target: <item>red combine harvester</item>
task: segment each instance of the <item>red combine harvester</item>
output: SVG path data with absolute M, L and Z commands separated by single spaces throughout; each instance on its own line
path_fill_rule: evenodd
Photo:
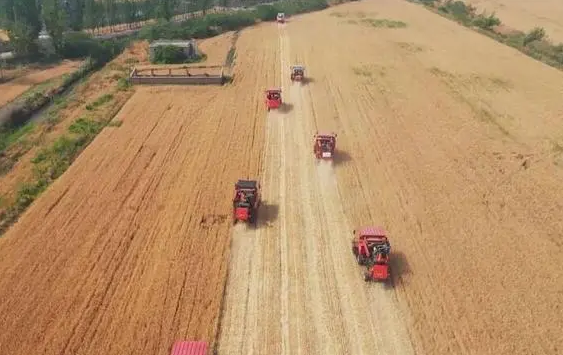
M 356 235 L 352 241 L 352 251 L 356 257 L 358 264 L 368 267 L 368 271 L 365 275 L 365 281 L 386 281 L 389 277 L 389 264 L 390 244 L 384 230 L 380 227 L 364 227 L 358 231 L 354 230 L 352 234 Z
M 207 342 L 201 341 L 178 341 L 174 343 L 171 353 L 171 355 L 207 355 L 208 346 Z
M 317 132 L 314 136 L 314 153 L 317 159 L 333 159 L 334 153 L 336 146 L 336 140 L 337 134 L 333 133 L 321 133 Z
M 291 80 L 294 81 L 303 81 L 304 77 L 304 73 L 305 67 L 300 65 L 296 65 L 291 67 Z
M 268 111 L 279 108 L 282 104 L 281 91 L 281 89 L 277 88 L 273 88 L 266 90 L 266 96 L 265 101 Z
M 258 209 L 261 197 L 260 188 L 260 184 L 254 180 L 238 180 L 235 186 L 235 194 L 233 198 L 233 220 L 235 224 L 240 220 L 251 223 L 256 223 Z

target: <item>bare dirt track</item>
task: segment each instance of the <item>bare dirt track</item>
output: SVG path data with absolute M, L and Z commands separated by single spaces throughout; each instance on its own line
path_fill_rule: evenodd
M 357 354 L 404 354 L 411 350 L 420 354 L 558 354 L 563 347 L 563 314 L 560 305 L 563 300 L 562 245 L 559 237 L 563 230 L 561 204 L 561 113 L 562 73 L 436 15 L 413 3 L 388 0 L 349 4 L 320 13 L 292 18 L 287 25 L 281 60 L 286 99 L 292 108 L 268 115 L 265 164 L 262 177 L 267 205 L 258 231 L 237 226 L 233 238 L 232 260 L 219 349 L 222 354 L 302 353 Z M 364 285 L 349 249 L 350 228 L 371 223 L 382 224 L 389 230 L 394 252 L 394 290 L 383 290 L 380 285 Z M 339 132 L 339 156 L 332 168 L 312 165 L 311 137 L 316 128 Z M 289 64 L 304 63 L 313 82 L 299 89 L 288 85 Z M 406 28 L 384 28 L 385 20 L 404 21 Z
M 230 201 L 234 181 L 241 176 L 257 174 L 260 163 L 263 134 L 262 89 L 274 77 L 271 70 L 278 44 L 270 45 L 269 37 L 275 38 L 276 29 L 262 27 L 244 31 L 238 42 L 239 62 L 235 68 L 235 82 L 228 87 L 186 88 L 178 87 L 140 88 L 115 119 L 124 121 L 121 127 L 107 127 L 70 168 L 23 216 L 0 242 L 0 325 L 3 329 L 0 339 L 0 354 L 23 354 L 31 351 L 46 354 L 168 354 L 172 342 L 177 339 L 201 339 L 214 341 L 227 266 L 230 235 Z
M 79 68 L 81 61 L 70 61 L 66 60 L 59 65 L 45 69 L 36 69 L 25 75 L 14 79 L 8 82 L 0 84 L 0 107 L 13 100 L 30 88 L 35 85 L 71 72 Z
M 545 28 L 547 34 L 555 43 L 563 43 L 563 2 L 556 0 L 543 0 L 534 2 L 523 0 L 466 0 L 466 2 L 476 6 L 480 10 L 485 10 L 489 13 L 495 12 L 498 17 L 508 26 L 524 31 L 528 31 L 536 27 L 541 27 Z

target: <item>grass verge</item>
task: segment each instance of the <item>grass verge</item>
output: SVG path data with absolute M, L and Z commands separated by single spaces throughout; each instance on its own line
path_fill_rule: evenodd
M 49 186 L 53 182 L 65 172 L 80 154 L 106 126 L 120 127 L 121 122 L 110 122 L 133 93 L 124 83 L 128 73 L 127 67 L 122 67 L 120 76 L 116 74 L 117 66 L 107 65 L 100 73 L 79 83 L 73 91 L 55 100 L 55 105 L 45 112 L 38 121 L 26 124 L 9 132 L 0 142 L 4 142 L 4 156 L 0 156 L 0 168 L 4 167 L 4 174 L 19 157 L 22 163 L 30 169 L 18 169 L 17 177 L 26 182 L 14 186 L 12 190 L 4 190 L 4 195 L 0 196 L 3 202 L 0 208 L 0 235 L 4 233 L 19 217 Z M 93 85 L 106 93 L 98 96 L 90 91 L 89 86 Z M 71 121 L 77 113 L 82 116 Z M 61 121 L 67 122 L 64 127 L 60 126 Z

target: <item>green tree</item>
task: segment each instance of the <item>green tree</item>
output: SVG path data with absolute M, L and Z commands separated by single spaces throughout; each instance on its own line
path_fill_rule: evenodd
M 198 5 L 199 9 L 203 12 L 203 16 L 207 14 L 207 12 L 213 3 L 213 0 L 198 0 Z
M 106 20 L 108 25 L 112 26 L 116 24 L 117 16 L 117 11 L 116 4 L 115 0 L 104 0 L 104 6 L 105 18 Z
M 546 33 L 544 28 L 539 27 L 535 27 L 530 31 L 526 34 L 523 40 L 523 45 L 526 46 L 532 42 L 544 40 L 546 37 Z
M 83 24 L 86 29 L 95 29 L 97 26 L 97 6 L 95 0 L 85 0 L 84 3 L 83 20 Z
M 67 25 L 68 16 L 66 11 L 59 0 L 43 0 L 42 9 L 43 20 L 50 36 L 53 42 L 53 45 L 57 53 L 61 53 L 63 46 L 63 34 Z
M 13 21 L 14 19 L 14 0 L 0 0 L 0 25 L 7 27 L 9 23 Z
M 40 15 L 39 7 L 35 0 L 0 0 L 0 22 L 7 31 L 11 42 L 15 50 L 19 55 L 28 56 L 33 55 L 37 53 L 37 46 L 35 41 L 37 38 L 42 26 Z
M 135 22 L 136 22 L 138 9 L 136 3 L 135 3 L 130 0 L 125 0 L 121 7 L 123 20 L 127 23 L 129 28 L 131 28 L 131 24 Z
M 85 0 L 66 0 L 69 22 L 69 26 L 72 30 L 77 31 L 82 30 L 84 25 L 83 19 L 84 15 Z
M 174 15 L 175 10 L 180 2 L 177 0 L 159 0 L 157 7 L 156 17 L 165 19 L 168 21 L 170 21 Z

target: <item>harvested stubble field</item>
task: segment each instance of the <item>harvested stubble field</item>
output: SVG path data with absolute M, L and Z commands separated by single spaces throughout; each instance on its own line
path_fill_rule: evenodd
M 294 354 L 556 354 L 563 345 L 561 300 L 563 291 L 561 243 L 562 218 L 561 155 L 560 98 L 563 74 L 411 3 L 386 0 L 346 5 L 325 12 L 292 18 L 279 34 L 284 96 L 290 106 L 282 113 L 273 111 L 269 116 L 263 180 L 266 208 L 258 231 L 236 226 L 233 238 L 232 260 L 219 348 L 221 354 L 277 353 Z M 363 283 L 361 269 L 355 265 L 349 244 L 352 228 L 371 223 L 382 224 L 389 230 L 393 249 L 394 291 Z M 338 132 L 338 152 L 334 166 L 314 165 L 311 137 L 316 129 Z M 289 64 L 302 63 L 313 82 L 307 85 L 289 84 Z M 384 28 L 386 24 L 405 23 L 404 27 Z M 338 38 L 338 50 L 327 38 Z
M 234 82 L 226 87 L 140 88 L 115 119 L 123 120 L 121 127 L 107 127 L 72 166 L 0 241 L 0 353 L 21 354 L 34 350 L 47 354 L 165 354 L 177 338 L 214 340 L 218 332 L 220 354 L 558 354 L 563 347 L 563 299 L 561 183 L 563 159 L 560 94 L 563 89 L 562 73 L 411 3 L 392 0 L 348 4 L 317 13 L 292 18 L 286 25 L 266 24 L 242 31 L 238 41 Z M 389 230 L 393 251 L 394 289 L 365 283 L 350 251 L 351 229 L 364 224 L 381 224 Z M 265 198 L 257 229 L 230 225 L 230 200 L 235 179 L 259 176 Z M 338 154 L 332 165 L 314 163 L 311 138 L 316 129 L 338 132 Z M 286 106 L 267 115 L 261 97 L 264 88 L 281 84 Z M 289 65 L 302 63 L 311 81 L 304 85 L 289 83 Z M 219 316 L 227 268 L 229 272 L 223 315 Z M 406 24 L 399 28 L 380 27 L 395 20 Z M 327 38 L 339 38 L 338 50 Z
M 70 73 L 76 70 L 80 67 L 81 61 L 74 61 L 64 60 L 61 64 L 47 68 L 41 68 L 26 70 L 12 70 L 14 71 L 6 70 L 5 76 L 11 80 L 0 84 L 0 107 L 15 99 L 33 86 L 47 81 L 54 78 Z
M 480 10 L 485 10 L 489 13 L 495 12 L 498 17 L 507 25 L 522 31 L 528 31 L 535 27 L 541 27 L 545 28 L 547 34 L 555 43 L 563 43 L 563 2 L 559 0 L 543 0 L 539 1 L 517 0 L 464 0 L 475 6 Z

